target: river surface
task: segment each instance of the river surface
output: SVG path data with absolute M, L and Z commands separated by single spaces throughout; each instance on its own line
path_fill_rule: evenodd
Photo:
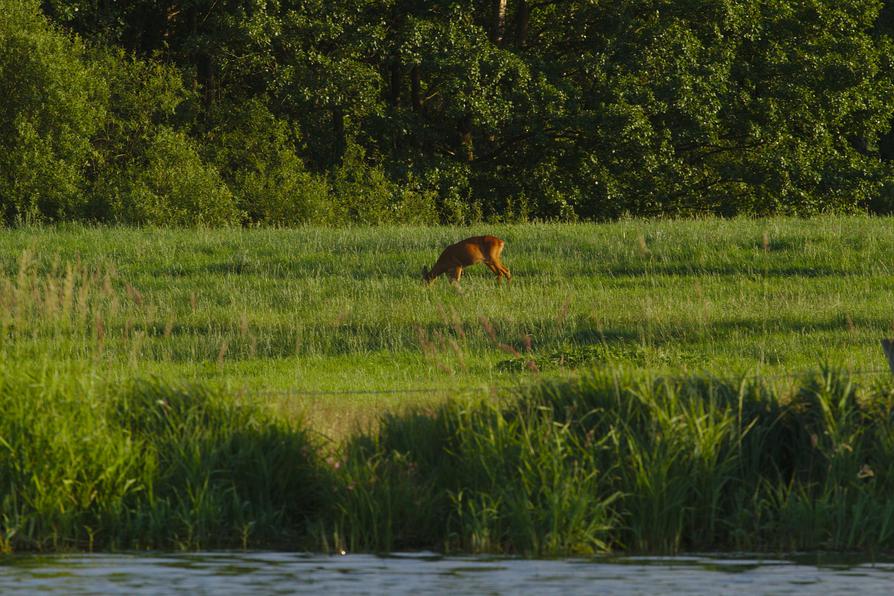
M 206 594 L 294 593 L 353 594 L 595 594 L 797 594 L 894 594 L 894 561 L 859 562 L 814 555 L 795 556 L 787 559 L 725 556 L 623 557 L 588 559 L 533 560 L 485 557 L 446 557 L 430 553 L 403 554 L 388 556 L 358 555 L 332 556 L 274 552 L 214 552 L 179 554 L 162 553 L 66 555 L 0 555 L 0 594 L 28 593 L 91 594 L 150 594 L 173 593 Z

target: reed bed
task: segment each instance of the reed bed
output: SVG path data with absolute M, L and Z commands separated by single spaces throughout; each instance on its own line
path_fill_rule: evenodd
M 889 498 L 894 485 L 894 385 L 860 387 L 839 371 L 820 370 L 800 380 L 790 393 L 781 394 L 763 379 L 721 379 L 697 376 L 638 379 L 622 374 L 594 373 L 575 380 L 542 384 L 505 404 L 489 402 L 475 406 L 446 404 L 432 414 L 388 416 L 377 434 L 354 438 L 346 450 L 336 526 L 347 548 L 386 551 L 405 548 L 433 548 L 463 552 L 494 552 L 544 556 L 608 552 L 663 553 L 714 550 L 790 552 L 803 550 L 890 551 L 894 545 L 894 505 Z
M 319 462 L 319 445 L 306 431 L 267 414 L 258 407 L 201 386 L 172 384 L 146 378 L 109 383 L 79 369 L 63 370 L 44 364 L 27 367 L 0 366 L 0 513 L 0 550 L 186 549 L 263 545 L 285 547 L 306 534 L 305 524 L 325 509 L 331 474 Z
M 784 393 L 762 378 L 724 379 L 703 376 L 637 378 L 626 373 L 594 372 L 569 380 L 544 382 L 503 400 L 445 401 L 432 410 L 386 414 L 375 432 L 357 434 L 339 445 L 322 442 L 302 424 L 285 421 L 248 400 L 205 387 L 142 379 L 109 383 L 83 371 L 3 366 L 0 377 L 0 551 L 265 548 L 382 552 L 409 549 L 546 556 L 726 550 L 776 552 L 830 550 L 884 553 L 894 549 L 894 384 L 859 386 L 845 373 L 823 369 L 798 381 Z

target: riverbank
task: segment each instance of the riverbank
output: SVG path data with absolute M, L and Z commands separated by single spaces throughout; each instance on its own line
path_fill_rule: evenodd
M 213 389 L 143 380 L 111 385 L 71 372 L 3 367 L 0 388 L 0 489 L 0 546 L 6 551 L 250 548 L 308 549 L 318 551 L 385 552 L 407 549 L 542 556 L 732 550 L 784 552 L 820 549 L 877 552 L 894 550 L 894 505 L 890 500 L 894 468 L 894 389 L 891 383 L 864 385 L 834 371 L 821 371 L 799 381 L 785 394 L 761 378 L 647 377 L 597 371 L 572 380 L 548 382 L 505 400 L 446 402 L 433 409 L 386 416 L 374 432 L 359 434 L 337 446 L 323 443 L 301 423 L 276 417 L 259 404 Z

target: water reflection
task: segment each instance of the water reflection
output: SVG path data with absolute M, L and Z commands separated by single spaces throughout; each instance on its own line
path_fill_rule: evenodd
M 368 555 L 329 556 L 272 552 L 216 552 L 180 554 L 64 555 L 52 556 L 26 555 L 0 556 L 0 594 L 28 592 L 77 594 L 116 593 L 139 594 L 179 593 L 222 594 L 322 592 L 352 594 L 445 593 L 456 594 L 671 594 L 829 594 L 851 592 L 887 594 L 894 590 L 894 561 L 865 562 L 812 555 L 782 559 L 707 556 L 602 558 L 593 560 L 533 560 L 479 557 L 444 557 L 430 553 L 401 554 L 384 557 Z

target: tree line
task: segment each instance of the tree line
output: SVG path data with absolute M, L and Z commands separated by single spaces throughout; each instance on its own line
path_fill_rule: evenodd
M 808 214 L 827 211 L 894 212 L 894 0 L 275 0 L 0 0 L 0 216 L 6 224 L 73 220 L 158 225 L 271 225 L 368 223 L 466 223 L 474 221 L 595 220 L 632 216 Z

